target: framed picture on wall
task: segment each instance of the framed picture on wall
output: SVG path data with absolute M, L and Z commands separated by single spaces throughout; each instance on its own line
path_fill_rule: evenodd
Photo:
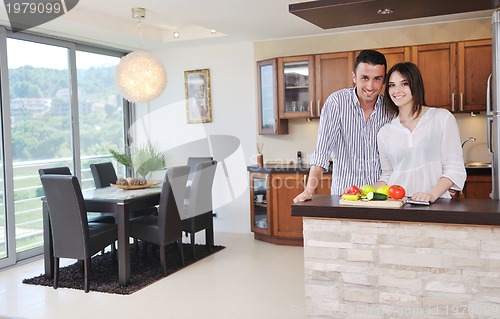
M 210 90 L 210 78 L 209 69 L 200 69 L 196 70 L 189 70 L 184 72 L 185 86 L 186 112 L 187 123 L 208 123 L 212 122 L 212 116 Z

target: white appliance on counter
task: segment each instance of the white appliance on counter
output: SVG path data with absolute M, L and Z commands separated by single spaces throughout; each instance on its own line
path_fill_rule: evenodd
M 488 79 L 487 94 L 487 144 L 491 162 L 492 170 L 492 191 L 490 195 L 491 199 L 500 200 L 500 178 L 499 174 L 500 164 L 500 7 L 492 15 L 492 63 L 493 72 Z

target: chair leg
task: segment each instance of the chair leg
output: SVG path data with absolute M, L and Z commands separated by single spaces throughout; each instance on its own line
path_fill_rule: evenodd
M 160 258 L 161 266 L 163 270 L 164 276 L 168 275 L 167 274 L 166 261 L 166 254 L 165 249 L 167 248 L 163 245 L 159 245 L 160 254 Z
M 88 258 L 84 260 L 84 287 L 85 293 L 88 293 L 89 291 L 89 276 L 90 270 L 91 258 Z
M 185 266 L 184 255 L 183 251 L 183 247 L 182 238 L 177 242 L 179 251 L 181 258 L 182 266 Z
M 58 257 L 54 257 L 54 266 L 53 283 L 53 288 L 56 289 L 58 288 L 59 270 L 59 259 Z
M 193 256 L 196 260 L 196 255 L 195 238 L 195 234 L 196 233 L 192 232 L 190 234 L 190 239 L 193 252 Z

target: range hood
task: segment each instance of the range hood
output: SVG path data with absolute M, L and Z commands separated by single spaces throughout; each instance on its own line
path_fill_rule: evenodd
M 323 29 L 328 29 L 386 22 L 454 14 L 496 9 L 500 6 L 500 0 L 317 0 L 291 4 L 289 6 L 289 12 Z M 386 14 L 391 11 L 392 13 Z

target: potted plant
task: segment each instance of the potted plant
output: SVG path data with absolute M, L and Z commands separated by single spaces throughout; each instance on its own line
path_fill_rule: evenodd
M 172 157 L 166 152 L 160 151 L 150 143 L 143 145 L 132 148 L 131 153 L 122 153 L 110 148 L 108 149 L 117 162 L 128 168 L 134 176 L 140 176 L 147 180 L 148 180 L 153 172 L 165 169 L 171 163 Z

